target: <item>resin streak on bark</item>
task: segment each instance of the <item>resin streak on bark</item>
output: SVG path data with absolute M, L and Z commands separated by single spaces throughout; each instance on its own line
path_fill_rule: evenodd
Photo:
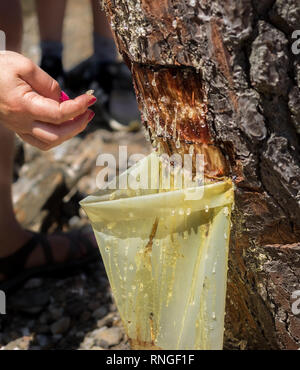
M 136 64 L 133 68 L 133 73 L 137 95 L 144 123 L 149 132 L 150 137 L 155 146 L 159 146 L 159 150 L 164 153 L 171 155 L 175 153 L 184 154 L 203 154 L 204 158 L 204 172 L 207 179 L 226 175 L 226 165 L 225 160 L 219 148 L 214 145 L 208 130 L 206 119 L 207 113 L 207 101 L 200 75 L 192 68 L 158 68 L 158 69 Z

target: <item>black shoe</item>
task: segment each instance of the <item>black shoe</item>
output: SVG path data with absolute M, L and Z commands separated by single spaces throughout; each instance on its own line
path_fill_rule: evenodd
M 120 131 L 135 131 L 141 128 L 140 120 L 141 121 L 135 94 L 133 87 L 132 78 L 130 71 L 124 63 L 116 63 L 112 64 L 103 65 L 103 70 L 102 77 L 99 76 L 100 81 L 105 77 L 106 81 L 108 75 L 110 78 L 110 83 L 108 85 L 110 90 L 107 108 L 111 118 L 109 122 L 111 128 Z M 101 86 L 105 86 L 105 80 L 104 80 Z
M 41 60 L 41 62 L 40 67 L 53 78 L 57 81 L 62 89 L 64 88 L 65 82 L 65 73 L 63 68 L 62 59 L 58 57 L 48 56 L 43 56 Z
M 92 56 L 78 65 L 67 74 L 67 88 L 80 93 L 89 90 L 94 90 L 94 94 L 102 106 L 104 113 L 104 118 L 112 129 L 120 131 L 131 131 L 140 129 L 140 116 L 137 105 L 135 94 L 133 89 L 131 73 L 124 63 L 101 63 L 96 61 Z
M 90 57 L 82 62 L 66 73 L 66 83 L 68 88 L 77 93 L 79 92 L 83 92 L 89 89 L 91 83 L 95 81 L 97 76 L 97 65 L 93 57 Z

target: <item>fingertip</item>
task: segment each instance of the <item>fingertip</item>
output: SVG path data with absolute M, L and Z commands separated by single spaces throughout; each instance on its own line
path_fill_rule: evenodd
M 90 113 L 89 111 L 88 122 L 91 122 L 94 117 L 95 117 L 95 114 L 92 110 Z
M 86 93 L 76 98 L 75 100 L 78 100 L 87 105 L 88 107 L 94 104 L 97 100 L 98 99 L 94 96 L 88 93 Z
M 80 132 L 84 131 L 87 126 L 93 119 L 95 115 L 95 114 L 92 110 L 88 109 L 80 120 L 82 122 L 80 126 L 81 126 L 80 131 Z
M 97 98 L 93 96 L 94 97 L 90 97 L 89 95 L 88 106 L 91 106 L 95 104 L 97 100 Z
M 50 90 L 49 98 L 53 99 L 57 102 L 60 102 L 61 95 L 62 91 L 60 86 L 58 82 L 56 80 L 52 79 L 52 86 Z M 51 78 L 50 75 L 49 77 Z

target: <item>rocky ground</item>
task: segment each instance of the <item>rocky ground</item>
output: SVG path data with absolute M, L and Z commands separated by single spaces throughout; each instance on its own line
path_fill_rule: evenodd
M 34 278 L 30 280 L 16 293 L 9 297 L 7 313 L 1 320 L 0 349 L 4 350 L 49 349 L 129 349 L 126 337 L 123 332 L 119 316 L 113 302 L 109 286 L 103 266 L 100 261 L 91 265 L 74 275 L 64 279 L 52 278 Z
M 104 268 L 99 253 L 99 260 L 82 269 L 63 277 L 39 277 L 33 278 L 7 297 L 7 314 L 0 316 L 0 349 L 129 349 L 111 292 Z M 88 220 L 78 204 L 81 199 L 96 190 L 95 180 L 100 167 L 95 167 L 96 159 L 99 153 L 110 153 L 118 155 L 118 144 L 128 145 L 128 153 L 146 153 L 151 149 L 145 144 L 143 132 L 131 133 L 116 133 L 103 129 L 94 127 L 92 131 L 88 132 L 83 136 L 75 138 L 50 152 L 42 153 L 28 145 L 19 142 L 16 158 L 15 174 L 16 180 L 13 187 L 15 210 L 18 218 L 27 229 L 49 233 L 62 230 L 66 231 L 88 225 Z
M 0 350 L 17 349 L 129 349 L 111 292 L 103 265 L 99 253 L 99 260 L 82 269 L 63 277 L 35 277 L 28 281 L 15 292 L 7 296 L 7 314 L 0 316 Z M 96 190 L 96 176 L 101 168 L 96 167 L 96 158 L 101 153 L 110 153 L 118 155 L 118 145 L 128 145 L 128 154 L 137 153 L 148 154 L 150 150 L 142 131 L 134 133 L 118 133 L 109 131 L 103 124 L 100 112 L 87 131 L 82 135 L 47 153 L 43 153 L 18 141 L 16 154 L 13 195 L 16 214 L 23 226 L 31 230 L 49 233 L 59 230 L 65 231 L 85 225 L 89 222 L 77 203 L 82 199 Z M 67 13 L 65 38 L 67 45 L 65 63 L 68 68 L 78 61 L 78 56 L 87 57 L 91 51 L 90 33 L 91 23 L 88 1 L 70 0 Z M 24 53 L 37 62 L 39 57 L 37 25 L 31 1 L 23 1 L 25 8 L 25 22 Z M 76 52 L 80 47 L 80 53 Z

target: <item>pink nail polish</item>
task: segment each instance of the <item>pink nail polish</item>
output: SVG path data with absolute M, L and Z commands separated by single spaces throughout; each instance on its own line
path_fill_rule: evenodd
M 88 103 L 89 106 L 93 104 L 97 101 L 97 98 L 95 97 L 93 97 Z
M 65 93 L 66 92 L 61 91 L 60 102 L 62 102 L 70 100 L 69 96 Z
M 94 118 L 95 114 L 94 112 L 91 112 L 88 118 L 89 123 L 93 118 Z

